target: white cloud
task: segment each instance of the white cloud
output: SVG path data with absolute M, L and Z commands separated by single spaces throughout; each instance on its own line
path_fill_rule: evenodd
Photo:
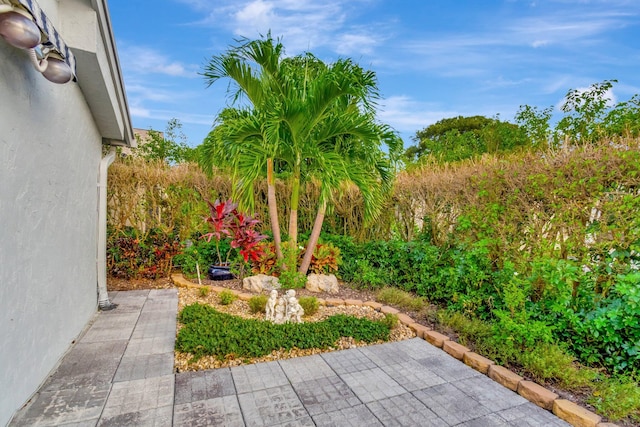
M 407 96 L 401 95 L 388 97 L 380 102 L 377 115 L 381 122 L 388 124 L 398 131 L 404 133 L 414 133 L 418 130 L 426 127 L 446 117 L 454 117 L 460 114 L 454 111 L 442 111 L 427 103 L 417 101 Z
M 148 109 L 131 105 L 130 104 L 129 109 L 130 113 L 132 117 L 147 118 L 151 117 L 151 113 Z
M 380 44 L 381 40 L 373 35 L 371 34 L 364 34 L 346 33 L 337 37 L 337 44 L 335 49 L 337 53 L 341 55 L 363 54 L 371 54 L 376 46 Z
M 187 64 L 172 60 L 169 56 L 154 49 L 138 46 L 125 46 L 121 48 L 119 54 L 123 69 L 134 74 L 162 74 L 175 77 L 187 77 L 191 78 L 198 77 L 197 73 L 199 69 L 199 65 Z

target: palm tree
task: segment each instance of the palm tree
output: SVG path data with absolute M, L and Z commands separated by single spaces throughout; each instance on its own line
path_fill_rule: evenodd
M 236 85 L 236 90 L 233 94 L 233 103 L 245 96 L 252 106 L 252 111 L 225 109 L 218 119 L 220 126 L 215 128 L 206 139 L 202 150 L 201 163 L 210 171 L 216 161 L 231 168 L 238 184 L 234 189 L 234 195 L 242 207 L 253 211 L 253 184 L 259 177 L 262 170 L 266 169 L 268 191 L 267 196 L 270 221 L 278 260 L 282 258 L 280 228 L 278 219 L 275 189 L 274 156 L 279 140 L 266 138 L 262 124 L 267 120 L 272 103 L 277 97 L 280 76 L 279 67 L 280 59 L 284 52 L 284 46 L 278 41 L 274 41 L 269 34 L 265 40 L 248 41 L 219 56 L 214 56 L 206 67 L 204 74 L 209 86 L 223 78 L 230 78 Z M 257 70 L 252 67 L 251 62 L 258 66 Z
M 248 42 L 212 59 L 206 69 L 205 76 L 210 84 L 223 77 L 229 77 L 236 85 L 234 101 L 245 95 L 251 103 L 251 109 L 226 112 L 208 138 L 212 157 L 223 158 L 231 167 L 241 202 L 248 206 L 253 202 L 253 183 L 267 172 L 268 185 L 274 192 L 268 198 L 272 229 L 277 222 L 274 173 L 274 161 L 278 161 L 290 174 L 291 188 L 289 228 L 289 248 L 297 247 L 297 216 L 300 192 L 303 185 L 315 176 L 322 183 L 317 215 L 305 257 L 299 271 L 306 274 L 327 209 L 331 206 L 332 194 L 346 182 L 354 183 L 361 191 L 365 204 L 365 212 L 368 219 L 375 218 L 385 190 L 389 190 L 392 177 L 390 157 L 380 150 L 380 144 L 386 143 L 392 156 L 401 149 L 401 141 L 388 127 L 375 123 L 374 106 L 378 97 L 375 73 L 364 70 L 348 59 L 341 59 L 328 66 L 309 53 L 293 58 L 282 58 L 282 45 L 268 37 L 266 39 Z M 279 231 L 274 228 L 274 240 Z

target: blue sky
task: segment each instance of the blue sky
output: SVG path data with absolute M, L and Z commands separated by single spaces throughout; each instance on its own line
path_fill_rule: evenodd
M 615 102 L 627 100 L 640 91 L 640 2 L 636 0 L 217 0 L 110 0 L 109 7 L 134 127 L 163 131 L 171 118 L 178 118 L 190 145 L 198 145 L 210 130 L 217 113 L 227 104 L 226 83 L 220 82 L 208 88 L 200 73 L 210 57 L 222 53 L 240 37 L 255 38 L 271 30 L 273 37 L 281 37 L 287 54 L 292 56 L 307 50 L 328 62 L 344 56 L 377 73 L 381 95 L 378 118 L 398 131 L 408 147 L 415 132 L 441 119 L 458 116 L 482 115 L 512 121 L 520 105 L 558 108 L 568 90 L 585 88 L 594 83 L 610 79 L 618 79 L 610 95 Z

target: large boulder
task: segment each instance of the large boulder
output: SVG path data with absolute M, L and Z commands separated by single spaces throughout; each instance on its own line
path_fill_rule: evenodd
M 255 276 L 245 277 L 243 280 L 243 289 L 248 290 L 251 292 L 258 293 L 262 292 L 263 290 L 268 291 L 275 289 L 280 289 L 281 285 L 279 282 L 277 277 L 259 274 Z
M 308 291 L 313 292 L 326 292 L 330 294 L 336 294 L 339 290 L 338 285 L 338 281 L 335 275 L 309 274 L 307 278 L 307 282 L 305 287 Z

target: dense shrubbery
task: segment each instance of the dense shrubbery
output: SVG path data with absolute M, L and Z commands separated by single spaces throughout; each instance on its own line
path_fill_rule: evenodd
M 195 303 L 186 307 L 179 314 L 179 319 L 184 325 L 179 332 L 176 341 L 176 348 L 181 351 L 191 353 L 196 359 L 206 355 L 213 355 L 220 359 L 230 355 L 239 358 L 258 357 L 270 354 L 273 350 L 297 348 L 301 349 L 318 348 L 326 348 L 334 345 L 340 337 L 352 337 L 357 340 L 367 342 L 386 341 L 390 338 L 388 322 L 382 321 L 378 322 L 344 315 L 334 315 L 320 322 L 296 324 L 291 323 L 279 324 L 253 319 L 245 319 L 216 311 L 213 307 Z
M 132 228 L 127 228 L 120 233 L 108 233 L 107 269 L 110 275 L 121 278 L 143 277 L 152 278 L 166 277 L 171 270 L 174 256 L 180 252 L 180 243 L 175 236 L 166 234 L 157 229 L 150 230 L 142 239 Z
M 470 316 L 495 322 L 496 337 L 520 350 L 544 343 L 564 342 L 583 363 L 603 366 L 616 371 L 640 370 L 640 273 L 640 224 L 637 213 L 640 209 L 635 177 L 640 174 L 640 153 L 634 145 L 622 150 L 605 146 L 584 147 L 545 156 L 517 157 L 497 161 L 493 158 L 417 173 L 401 178 L 402 189 L 414 195 L 413 206 L 418 206 L 417 197 L 424 195 L 421 208 L 423 226 L 413 231 L 414 239 L 358 242 L 345 236 L 322 236 L 340 248 L 344 260 L 338 272 L 342 279 L 369 288 L 393 285 Z

